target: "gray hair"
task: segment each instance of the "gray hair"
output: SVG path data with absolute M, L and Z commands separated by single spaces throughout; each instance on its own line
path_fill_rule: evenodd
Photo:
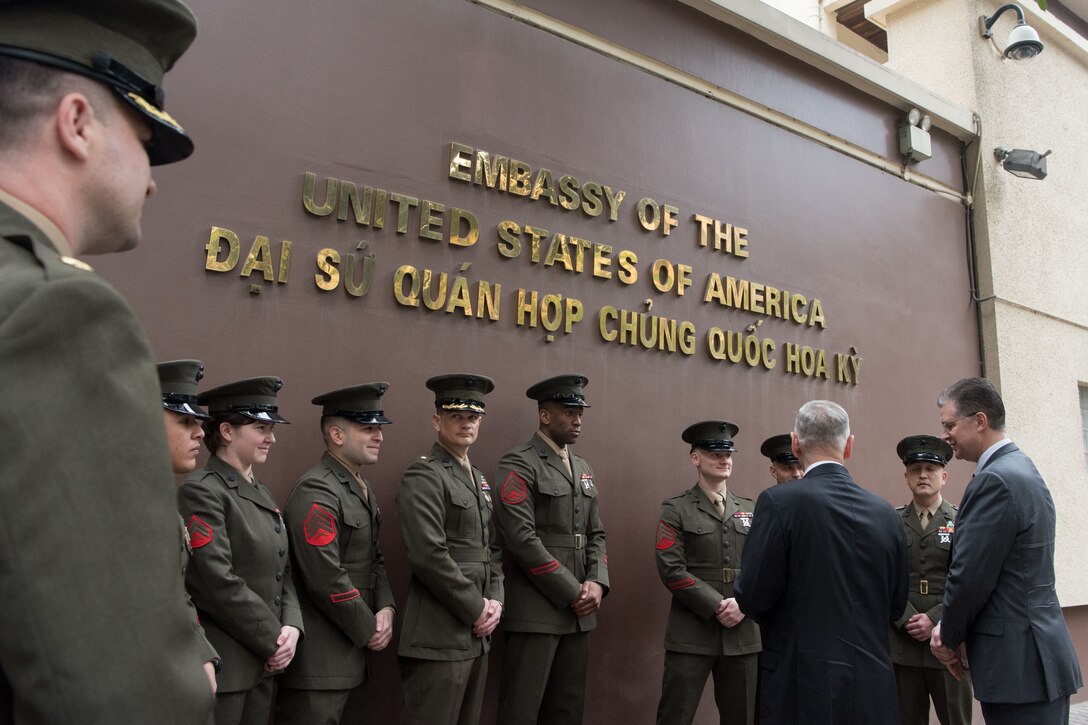
M 794 428 L 800 446 L 805 447 L 833 448 L 840 451 L 844 449 L 850 434 L 849 418 L 847 412 L 839 405 L 831 401 L 823 400 L 814 400 L 803 405 L 796 416 Z

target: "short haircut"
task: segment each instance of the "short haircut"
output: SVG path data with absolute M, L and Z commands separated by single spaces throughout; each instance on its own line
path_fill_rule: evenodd
M 236 427 L 257 423 L 257 421 L 239 413 L 221 413 L 203 421 L 202 426 L 205 433 L 204 444 L 213 455 L 224 445 L 220 430 L 220 424 L 224 422 Z
M 0 153 L 17 149 L 25 141 L 37 122 L 48 116 L 65 93 L 78 90 L 88 96 L 101 116 L 105 118 L 113 111 L 113 105 L 104 102 L 108 97 L 109 91 L 104 85 L 92 80 L 31 61 L 0 55 Z
M 803 447 L 815 446 L 822 448 L 833 448 L 840 451 L 844 449 L 850 434 L 849 417 L 845 410 L 835 402 L 824 400 L 814 400 L 803 405 L 796 416 L 794 428 L 799 444 Z
M 990 428 L 996 431 L 1003 431 L 1005 427 L 1005 408 L 1001 397 L 990 380 L 984 378 L 972 377 L 962 379 L 948 386 L 938 397 L 936 405 L 940 408 L 950 401 L 953 405 L 957 416 L 965 417 L 981 412 L 986 414 Z

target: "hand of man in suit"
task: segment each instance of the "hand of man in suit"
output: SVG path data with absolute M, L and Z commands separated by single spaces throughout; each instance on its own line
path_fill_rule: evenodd
M 601 585 L 596 582 L 586 581 L 581 584 L 578 598 L 570 605 L 572 609 L 577 616 L 586 616 L 595 612 L 599 609 L 603 596 L 603 589 Z
M 930 640 L 931 635 L 935 625 L 926 613 L 917 613 L 910 618 L 904 627 L 908 634 L 917 640 L 923 642 Z
M 380 610 L 375 616 L 376 622 L 375 631 L 367 643 L 366 647 L 373 651 L 379 651 L 385 648 L 391 640 L 393 627 L 394 613 L 393 608 L 387 607 Z
M 731 628 L 737 625 L 746 617 L 737 603 L 735 598 L 730 597 L 722 600 L 716 613 L 716 617 L 719 623 L 724 627 Z
M 956 651 L 945 646 L 940 636 L 940 622 L 932 630 L 930 641 L 931 651 L 938 660 L 947 667 L 949 671 L 958 681 L 962 680 L 963 675 L 966 670 L 964 645 L 961 645 Z

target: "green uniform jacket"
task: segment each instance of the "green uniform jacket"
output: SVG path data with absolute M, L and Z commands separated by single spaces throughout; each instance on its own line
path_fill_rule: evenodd
M 592 469 L 583 458 L 569 452 L 573 478 L 569 477 L 563 461 L 537 433 L 530 441 L 507 452 L 499 462 L 499 478 L 502 482 L 497 511 L 498 526 L 504 545 L 513 560 L 508 579 L 508 600 L 502 624 L 507 631 L 565 634 L 596 629 L 596 613 L 578 618 L 569 607 L 578 595 L 582 581 L 599 582 L 607 595 L 609 588 L 605 534 L 598 512 L 598 497 Z
M 916 640 L 908 634 L 904 628 L 908 620 L 917 613 L 925 613 L 935 623 L 941 619 L 943 608 L 942 603 L 953 535 L 957 507 L 943 499 L 938 510 L 930 520 L 926 530 L 922 530 L 917 510 L 913 502 L 896 509 L 902 519 L 907 543 L 909 587 L 907 604 L 903 614 L 891 629 L 892 662 L 901 665 L 942 669 L 946 667 L 933 656 L 928 643 Z
M 65 262 L 32 222 L 0 201 L 0 592 L 0 721 L 73 725 L 206 722 L 214 705 L 179 574 L 176 513 L 172 501 L 173 483 L 162 420 L 162 400 L 150 348 L 129 305 L 98 275 Z
M 193 553 L 185 580 L 208 637 L 223 661 L 218 683 L 220 692 L 237 692 L 255 687 L 264 675 L 264 662 L 277 651 L 276 641 L 283 625 L 304 629 L 295 589 L 290 577 L 287 534 L 280 513 L 269 491 L 256 480 L 252 486 L 236 469 L 213 455 L 205 468 L 192 473 L 178 490 L 179 509 L 186 520 Z
M 213 646 L 209 643 L 199 620 L 199 616 L 188 592 L 186 590 L 185 597 L 186 604 L 190 613 L 194 631 L 196 637 L 205 662 L 219 659 L 218 655 Z M 184 578 L 192 553 L 192 549 L 184 519 L 178 514 L 178 524 L 180 528 L 181 543 L 180 556 L 180 569 L 182 577 Z
M 402 477 L 398 497 L 398 510 L 406 551 L 412 571 L 398 651 L 401 656 L 443 661 L 462 661 L 477 657 L 490 650 L 490 636 L 482 638 L 472 635 L 472 626 L 482 612 L 485 598 L 503 601 L 504 595 L 501 555 L 492 521 L 493 508 L 489 485 L 479 470 L 472 468 L 477 484 L 469 481 L 465 471 L 442 446 L 436 443 L 429 453 L 411 464 Z
M 326 451 L 319 463 L 305 473 L 293 489 L 283 509 L 291 545 L 293 573 L 306 629 L 306 639 L 298 648 L 295 659 L 279 679 L 286 686 L 299 689 L 352 689 L 366 680 L 366 644 L 375 632 L 375 612 L 395 605 L 379 544 L 380 511 L 372 493 L 365 498 L 354 476 L 340 461 Z
M 655 549 L 657 567 L 660 578 L 673 595 L 666 635 L 666 650 L 705 655 L 738 655 L 759 652 L 761 648 L 760 632 L 754 621 L 747 617 L 733 628 L 723 627 L 715 617 L 721 600 L 733 597 L 733 582 L 739 574 L 742 551 L 752 522 L 754 501 L 726 492 L 724 519 L 697 484 L 691 489 L 664 501 L 662 505 Z

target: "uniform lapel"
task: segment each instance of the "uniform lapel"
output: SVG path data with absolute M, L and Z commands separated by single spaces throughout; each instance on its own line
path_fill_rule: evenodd
M 247 500 L 263 508 L 278 513 L 278 508 L 268 495 L 255 484 L 250 485 L 243 475 L 232 466 L 216 456 L 210 456 L 208 466 L 219 475 L 228 487 L 236 491 L 239 497 Z
M 703 512 L 717 519 L 722 519 L 718 512 L 716 507 L 709 499 L 708 495 L 696 484 L 692 489 L 694 498 L 697 504 L 697 508 Z M 727 498 L 727 507 L 728 505 L 728 496 Z
M 919 518 L 918 511 L 913 501 L 903 510 L 903 518 L 907 525 L 921 537 L 925 535 L 925 531 L 922 527 Z
M 546 463 L 560 473 L 564 479 L 568 480 L 573 487 L 577 478 L 576 473 L 572 479 L 576 464 L 568 449 L 568 455 L 571 461 L 571 473 L 569 473 L 561 458 L 544 440 L 537 440 L 535 445 L 540 456 L 545 459 Z M 537 437 L 541 436 L 538 432 Z
M 452 454 L 440 445 L 436 443 L 435 450 L 441 455 L 444 465 L 454 478 L 456 479 L 470 491 L 477 495 L 478 487 L 475 483 L 468 480 L 468 476 L 466 472 L 459 462 L 454 458 Z

